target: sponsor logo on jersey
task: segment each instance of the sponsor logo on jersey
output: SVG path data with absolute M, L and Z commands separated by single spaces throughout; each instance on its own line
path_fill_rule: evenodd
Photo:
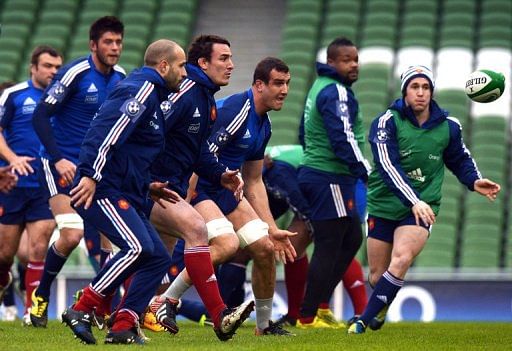
M 251 138 L 251 134 L 249 130 L 250 129 L 247 129 L 243 137 L 243 139 L 246 139 Z
M 428 158 L 430 159 L 428 160 L 433 160 L 438 161 L 442 158 L 440 156 L 436 155 L 429 154 Z
M 98 92 L 98 90 L 95 85 L 96 84 L 92 83 L 91 84 L 87 90 L 88 93 L 91 93 Z
M 24 100 L 22 108 L 22 114 L 32 114 L 36 106 L 36 102 L 30 97 L 28 97 Z
M 412 179 L 416 180 L 420 182 L 424 182 L 425 180 L 425 176 L 422 175 L 422 172 L 420 168 L 419 168 L 407 173 L 407 176 Z
M 196 108 L 192 116 L 193 118 L 197 118 L 201 117 L 201 115 L 197 107 Z
M 149 121 L 149 126 L 156 130 L 157 130 L 161 127 L 157 124 L 159 123 L 157 123 L 152 120 Z
M 191 133 L 198 133 L 200 129 L 200 125 L 202 124 L 199 123 L 195 123 L 197 124 L 190 124 L 188 128 L 188 132 Z
M 128 210 L 130 207 L 130 205 L 128 201 L 124 199 L 120 199 L 119 201 L 118 199 L 118 207 L 123 210 Z
M 400 150 L 399 152 L 401 157 L 405 158 L 406 157 L 412 154 L 412 150 L 408 149 L 410 150 Z

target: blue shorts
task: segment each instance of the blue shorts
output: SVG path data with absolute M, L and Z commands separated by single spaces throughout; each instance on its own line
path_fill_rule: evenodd
M 39 181 L 47 197 L 50 198 L 54 196 L 59 194 L 63 194 L 69 196 L 69 193 L 72 188 L 72 184 L 67 184 L 63 177 L 60 176 L 56 169 L 54 164 L 51 164 L 49 160 L 42 157 L 40 162 L 42 163 L 41 169 L 44 171 L 39 172 Z
M 368 231 L 367 236 L 376 239 L 390 243 L 393 243 L 394 239 L 394 233 L 397 228 L 401 226 L 410 225 L 416 225 L 415 217 L 411 215 L 401 220 L 396 221 L 373 216 L 374 215 L 368 214 L 367 225 Z M 427 226 L 420 221 L 420 226 L 428 230 L 429 234 L 432 226 Z
M 49 207 L 48 200 L 43 190 L 38 187 L 35 188 L 23 187 L 12 189 L 8 194 L 0 193 L 0 223 L 7 225 L 21 224 L 35 221 L 53 219 L 53 216 Z
M 101 254 L 101 246 L 100 233 L 91 225 L 84 221 L 84 238 L 88 252 L 90 257 L 96 256 Z
M 202 188 L 198 184 L 196 188 L 196 193 L 190 203 L 193 207 L 200 202 L 207 200 L 212 200 L 217 205 L 224 215 L 228 215 L 235 210 L 239 203 L 239 201 L 235 198 L 234 193 L 230 190 L 223 188 L 219 188 L 216 192 L 211 191 L 207 191 Z
M 307 167 L 300 167 L 298 175 L 299 184 L 302 191 L 310 206 L 311 212 L 311 220 L 319 221 L 347 217 L 358 217 L 355 196 L 356 183 L 357 179 L 351 176 L 333 174 L 314 169 Z
M 285 162 L 276 160 L 271 168 L 265 170 L 263 174 L 263 179 L 267 192 L 270 209 L 274 218 L 278 218 L 290 209 L 302 218 L 309 218 L 310 212 L 309 204 L 303 195 L 297 180 L 297 171 L 293 166 Z

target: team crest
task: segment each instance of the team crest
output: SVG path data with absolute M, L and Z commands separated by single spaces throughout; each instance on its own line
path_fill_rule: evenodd
M 62 101 L 66 91 L 66 86 L 61 83 L 62 82 L 58 81 L 54 83 L 54 84 L 50 89 L 48 93 L 48 95 L 54 98 L 58 101 Z
M 338 117 L 347 116 L 348 114 L 348 107 L 346 103 L 342 101 L 338 101 L 337 106 L 337 115 Z
M 160 105 L 160 106 L 165 120 L 170 115 L 172 108 L 172 102 L 168 100 L 164 100 Z
M 66 180 L 65 181 L 64 177 L 60 177 L 58 181 L 58 185 L 62 188 L 64 188 L 68 186 L 68 184 Z
M 354 203 L 353 199 L 349 199 L 347 203 L 347 206 L 350 211 L 352 211 L 354 207 Z
M 171 267 L 169 271 L 169 274 L 174 277 L 175 277 L 179 274 L 179 270 L 177 266 L 175 265 L 171 266 Z
M 120 209 L 127 210 L 130 208 L 130 205 L 128 201 L 124 199 L 120 199 L 119 201 L 118 199 L 118 205 Z
M 133 98 L 128 100 L 121 106 L 120 111 L 126 115 L 131 119 L 131 121 L 135 123 L 136 121 L 141 115 L 144 111 L 146 107 L 142 104 L 137 100 L 137 99 Z
M 375 222 L 374 218 L 369 218 L 367 222 L 368 222 L 368 230 L 371 231 L 375 228 Z
M 215 105 L 214 104 L 211 108 L 210 115 L 210 119 L 213 123 L 216 119 L 217 117 L 217 109 Z
M 215 134 L 215 143 L 218 145 L 222 145 L 227 143 L 229 139 L 229 135 L 225 128 L 223 127 L 222 126 Z
M 381 128 L 377 130 L 375 140 L 376 143 L 385 143 L 388 139 L 388 133 L 386 129 Z

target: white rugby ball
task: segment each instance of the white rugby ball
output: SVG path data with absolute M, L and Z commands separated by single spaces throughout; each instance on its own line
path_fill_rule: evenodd
M 467 96 L 475 102 L 486 103 L 494 101 L 502 95 L 505 88 L 505 79 L 504 74 L 490 70 L 482 69 L 474 72 L 467 78 L 465 89 Z

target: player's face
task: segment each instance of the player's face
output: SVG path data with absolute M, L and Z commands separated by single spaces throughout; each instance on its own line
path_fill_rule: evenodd
M 288 93 L 290 81 L 290 73 L 279 72 L 274 69 L 270 72 L 269 84 L 262 83 L 261 81 L 261 85 L 257 84 L 257 89 L 261 89 L 262 95 L 262 101 L 265 106 L 267 111 L 273 110 L 278 111 L 283 107 L 284 101 Z
M 358 56 L 358 49 L 354 46 L 341 46 L 337 48 L 338 54 L 335 59 L 328 59 L 328 64 L 334 67 L 338 74 L 343 77 L 350 82 L 355 82 L 358 78 L 359 67 Z
M 429 106 L 431 99 L 432 93 L 429 82 L 426 78 L 422 77 L 418 77 L 411 80 L 408 85 L 406 90 L 405 101 L 408 106 L 410 106 L 415 113 L 420 113 L 426 110 Z
M 163 77 L 166 82 L 167 87 L 174 92 L 178 92 L 180 83 L 186 78 L 187 73 L 185 67 L 186 61 L 186 57 L 183 49 L 179 48 L 177 50 L 176 56 L 175 60 L 166 64 L 168 65 L 167 72 Z
M 56 57 L 52 56 L 48 53 L 44 53 L 39 56 L 37 65 L 31 65 L 31 77 L 34 85 L 38 88 L 43 89 L 47 87 L 50 83 L 55 75 L 62 64 L 62 59 L 60 56 Z
M 120 33 L 109 32 L 105 32 L 100 37 L 97 42 L 93 41 L 90 42 L 90 47 L 93 54 L 104 68 L 110 68 L 117 64 L 120 58 L 122 50 L 123 44 L 122 45 L 123 38 Z
M 219 86 L 225 86 L 229 84 L 229 80 L 231 76 L 234 66 L 232 59 L 232 55 L 230 47 L 226 44 L 214 43 L 212 47 L 211 59 L 208 61 L 205 60 L 200 63 L 200 65 L 203 70 L 214 83 Z

